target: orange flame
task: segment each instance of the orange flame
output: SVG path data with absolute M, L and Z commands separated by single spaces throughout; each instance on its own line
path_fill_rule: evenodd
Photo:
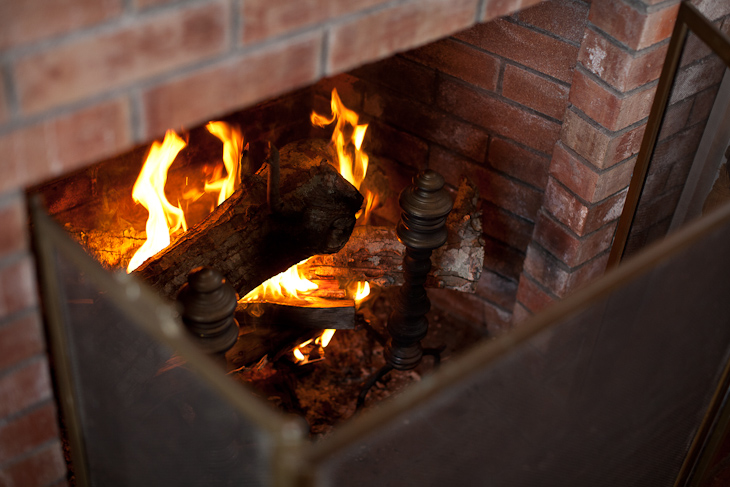
M 240 302 L 262 301 L 262 300 L 279 302 L 283 301 L 287 302 L 306 301 L 305 296 L 318 288 L 318 285 L 307 279 L 300 268 L 309 259 L 306 259 L 283 272 L 269 279 L 240 299 Z
M 367 124 L 358 124 L 359 118 L 357 113 L 345 107 L 340 98 L 336 89 L 332 89 L 331 104 L 332 116 L 328 117 L 312 112 L 310 119 L 314 125 L 323 127 L 337 121 L 332 136 L 332 142 L 335 147 L 338 158 L 340 174 L 349 182 L 358 189 L 366 176 L 369 159 L 361 148 L 368 126 Z M 345 137 L 345 130 L 348 125 L 352 126 L 352 132 L 349 137 Z
M 149 214 L 146 226 L 147 239 L 132 257 L 127 269 L 128 273 L 140 266 L 147 259 L 162 250 L 170 244 L 170 235 L 181 228 L 187 230 L 184 214 L 181 209 L 172 205 L 167 199 L 164 190 L 167 179 L 167 172 L 178 154 L 187 144 L 174 131 L 168 130 L 162 143 L 155 141 L 151 146 L 145 162 L 133 188 L 132 196 L 135 201 L 141 204 L 147 209 Z
M 359 307 L 362 302 L 369 296 L 370 292 L 370 287 L 368 281 L 358 281 L 354 299 L 356 306 Z
M 222 176 L 222 168 L 217 170 L 214 176 L 214 180 L 205 183 L 205 191 L 210 192 L 219 191 L 219 195 L 217 204 L 219 205 L 232 195 L 235 190 L 241 184 L 241 170 L 240 161 L 243 145 L 243 137 L 239 129 L 231 126 L 224 122 L 209 122 L 206 127 L 208 131 L 222 141 L 224 145 L 223 150 L 223 160 L 227 175 L 224 179 Z

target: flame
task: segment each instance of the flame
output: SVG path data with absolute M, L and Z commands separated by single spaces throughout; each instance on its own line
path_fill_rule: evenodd
M 290 301 L 305 300 L 305 296 L 318 288 L 318 285 L 307 279 L 300 267 L 304 265 L 308 259 L 305 260 L 291 267 L 285 271 L 269 279 L 243 297 L 239 302 L 263 301 Z
M 354 299 L 356 306 L 359 307 L 362 302 L 369 296 L 370 292 L 370 287 L 368 281 L 358 281 Z
M 335 87 L 332 91 L 331 100 L 332 117 L 328 117 L 312 112 L 310 119 L 313 124 L 322 127 L 337 121 L 332 135 L 332 139 L 338 158 L 340 174 L 349 182 L 359 190 L 367 172 L 369 158 L 361 148 L 368 126 L 367 124 L 358 124 L 359 118 L 358 114 L 344 106 Z M 352 127 L 351 135 L 346 138 L 345 131 L 348 125 Z
M 208 131 L 223 142 L 223 161 L 227 174 L 225 178 L 222 175 L 222 168 L 216 167 L 213 180 L 205 183 L 205 191 L 210 192 L 219 191 L 219 195 L 217 203 L 219 205 L 232 195 L 235 190 L 241 184 L 241 171 L 240 160 L 243 147 L 243 137 L 239 129 L 231 126 L 224 122 L 218 121 L 216 122 L 209 122 L 206 127 Z
M 181 228 L 187 230 L 184 214 L 181 208 L 173 206 L 167 199 L 164 190 L 167 179 L 167 172 L 177 155 L 187 144 L 173 130 L 168 130 L 162 143 L 155 141 L 151 146 L 145 162 L 133 188 L 132 196 L 135 201 L 141 204 L 147 209 L 149 214 L 146 226 L 147 239 L 132 257 L 127 269 L 128 273 L 140 266 L 147 259 L 162 250 L 170 244 L 170 235 Z

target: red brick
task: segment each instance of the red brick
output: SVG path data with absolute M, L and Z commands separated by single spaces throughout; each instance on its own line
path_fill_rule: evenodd
M 457 41 L 452 38 L 447 38 L 409 52 L 407 56 L 441 72 L 445 73 L 484 89 L 492 91 L 496 90 L 501 63 L 497 58 L 471 46 Z
M 0 317 L 9 315 L 27 308 L 37 303 L 37 294 L 33 264 L 32 260 L 28 255 L 18 260 L 0 268 Z
M 482 198 L 492 203 L 529 221 L 534 221 L 538 210 L 542 202 L 542 193 L 530 187 L 503 176 L 498 173 L 490 171 L 490 177 L 487 183 L 486 187 L 480 187 L 480 194 Z
M 535 241 L 569 267 L 575 267 L 595 257 L 611 246 L 616 225 L 607 225 L 600 229 L 583 237 L 579 237 L 572 233 L 569 229 L 547 215 L 543 212 L 538 219 L 534 233 Z
M 712 87 L 696 95 L 693 100 L 691 112 L 688 121 L 690 125 L 706 120 L 708 117 L 714 104 L 718 91 L 718 87 Z
M 427 143 L 419 138 L 385 124 L 376 121 L 370 124 L 368 128 L 368 136 L 363 146 L 365 150 L 369 153 L 380 155 L 390 158 L 402 164 L 419 170 L 426 169 L 428 161 L 428 154 L 429 148 Z
M 484 7 L 484 11 L 479 20 L 481 22 L 489 21 L 497 17 L 502 17 L 511 14 L 517 10 L 524 9 L 536 4 L 542 0 L 488 0 Z
M 676 76 L 672 90 L 670 100 L 670 104 L 700 92 L 717 84 L 719 84 L 725 71 L 725 65 L 718 56 L 711 56 L 692 64 L 684 67 L 679 70 Z
M 545 250 L 536 245 L 529 245 L 524 263 L 524 272 L 558 297 L 563 298 L 573 291 L 583 286 L 593 279 L 603 274 L 608 260 L 608 251 L 584 264 L 574 269 L 569 268 L 562 262 Z
M 447 80 L 441 80 L 437 102 L 441 108 L 463 119 L 473 123 L 489 131 L 545 153 L 550 154 L 553 146 L 559 136 L 560 124 L 516 106 L 511 105 L 484 92 L 479 92 L 460 83 Z
M 485 203 L 482 207 L 482 226 L 485 234 L 490 236 L 495 239 L 505 243 L 523 252 L 525 251 L 532 238 L 534 224 L 530 221 L 503 210 L 497 206 L 491 203 Z
M 519 302 L 517 302 L 514 308 L 512 318 L 512 324 L 515 326 L 520 325 L 529 319 L 534 315 L 530 311 Z
M 436 72 L 422 65 L 399 56 L 395 56 L 365 66 L 352 71 L 354 76 L 392 89 L 412 99 L 426 103 L 432 103 L 436 89 Z
M 630 51 L 618 46 L 606 38 L 603 34 L 587 29 L 579 52 L 578 61 L 588 70 L 621 92 L 627 92 L 659 78 L 667 50 L 667 45 L 652 47 L 638 52 Z
M 436 145 L 431 145 L 429 153 L 429 158 L 428 167 L 440 172 L 445 179 L 446 183 L 454 187 L 458 187 L 460 179 L 462 175 L 467 175 L 477 187 L 481 195 L 489 186 L 489 181 L 493 173 L 485 167 L 471 160 L 465 158 L 451 151 Z
M 0 464 L 3 464 L 15 457 L 24 455 L 40 445 L 58 437 L 59 433 L 55 408 L 53 403 L 48 403 L 43 406 L 11 421 L 0 427 Z
M 144 138 L 153 138 L 161 135 L 169 128 L 189 127 L 204 122 L 233 110 L 242 108 L 301 86 L 311 84 L 317 77 L 321 39 L 319 34 L 303 36 L 247 53 L 184 77 L 151 88 L 143 94 L 144 112 L 147 130 Z
M 429 296 L 434 307 L 440 308 L 464 321 L 471 323 L 487 330 L 490 336 L 495 336 L 504 332 L 509 326 L 511 318 L 511 313 L 473 294 L 441 289 L 429 290 Z
M 490 141 L 488 156 L 488 163 L 494 168 L 539 189 L 544 189 L 547 182 L 550 159 L 547 157 L 519 146 L 507 140 L 494 137 L 492 137 Z
M 20 461 L 6 466 L 0 472 L 0 478 L 8 482 L 6 485 L 12 486 L 35 487 L 44 487 L 50 483 L 57 481 L 66 475 L 67 469 L 60 442 L 53 442 Z
M 528 9 L 519 12 L 514 16 L 521 21 L 542 29 L 553 33 L 563 38 L 576 43 L 580 43 L 583 37 L 588 11 L 588 7 L 581 3 L 569 0 L 548 0 Z
M 328 74 L 345 71 L 359 65 L 386 57 L 394 52 L 406 50 L 449 35 L 472 25 L 476 17 L 478 0 L 411 0 L 365 15 L 361 15 L 349 21 L 333 26 L 330 32 L 329 43 L 329 52 L 326 70 Z
M 569 228 L 578 236 L 583 236 L 596 230 L 611 221 L 618 219 L 621 214 L 626 195 L 626 190 L 616 194 L 599 203 L 591 205 L 584 202 L 551 177 L 546 189 L 543 207 L 555 218 Z
M 402 130 L 413 133 L 420 137 L 441 145 L 475 161 L 482 162 L 486 156 L 488 144 L 488 135 L 486 131 L 472 124 L 462 121 L 451 115 L 435 110 L 432 105 L 420 103 L 413 101 L 401 96 L 396 96 L 383 91 L 374 93 L 366 93 L 364 105 L 364 113 L 388 123 Z
M 712 51 L 709 46 L 702 41 L 696 34 L 690 31 L 687 36 L 685 44 L 682 50 L 680 62 L 680 66 L 685 66 L 693 62 L 712 54 Z
M 43 352 L 45 349 L 45 342 L 43 332 L 39 318 L 35 313 L 17 319 L 7 324 L 0 327 L 0 370 L 3 370 L 13 365 L 23 361 Z
M 578 48 L 557 39 L 502 19 L 499 19 L 485 24 L 479 24 L 468 30 L 457 35 L 457 38 L 474 45 L 480 48 L 511 60 L 569 84 L 578 54 Z
M 541 286 L 524 274 L 520 278 L 517 296 L 517 301 L 528 310 L 532 313 L 536 313 L 546 308 L 556 300 L 556 298 L 541 288 Z
M 653 45 L 669 37 L 672 33 L 678 9 L 678 3 L 649 13 L 644 13 L 621 0 L 594 0 L 591 5 L 589 16 L 589 21 L 620 42 L 635 50 L 640 50 Z
M 599 124 L 611 131 L 617 131 L 648 117 L 656 90 L 656 86 L 637 89 L 629 94 L 621 94 L 593 79 L 593 75 L 585 73 L 577 69 L 574 73 L 573 83 L 570 92 L 570 102 Z
M 677 102 L 667 107 L 658 137 L 659 141 L 665 140 L 684 128 L 687 123 L 693 103 L 693 99 L 687 99 Z
M 712 21 L 730 14 L 730 3 L 722 0 L 692 0 L 691 3 L 696 6 L 703 15 Z
M 673 215 L 682 192 L 683 187 L 677 187 L 651 201 L 641 201 L 638 207 L 634 218 L 633 229 L 639 232 L 652 226 Z
M 65 0 L 26 0 L 18 2 L 8 1 L 0 2 L 0 49 L 5 49 L 9 47 L 31 42 L 88 27 L 112 18 L 122 13 L 124 0 L 110 0 L 106 1 L 88 0 L 76 0 L 72 2 Z
M 704 127 L 697 125 L 683 131 L 668 139 L 657 144 L 651 163 L 653 169 L 657 169 L 665 167 L 670 167 L 678 161 L 686 156 L 693 155 L 696 151 L 702 136 Z
M 243 27 L 243 42 L 250 43 L 272 38 L 293 32 L 299 29 L 369 8 L 386 2 L 388 0 L 353 0 L 345 2 L 337 0 L 308 0 L 293 2 L 286 0 L 246 0 L 241 7 L 241 12 Z
M 4 177 L 0 179 L 0 192 L 32 184 L 77 168 L 84 164 L 113 155 L 130 146 L 131 140 L 128 104 L 125 100 L 113 100 L 33 125 L 10 132 L 0 137 L 0 153 L 11 155 L 4 165 Z
M 52 394 L 51 383 L 47 363 L 45 359 L 35 361 L 0 377 L 0 418 L 3 418 L 51 398 Z
M 0 234 L 0 257 L 19 251 L 26 248 L 28 240 L 27 229 L 28 228 L 25 214 L 25 205 L 21 195 L 17 194 L 0 206 L 0 226 L 3 230 Z
M 519 278 L 525 257 L 525 254 L 508 245 L 486 236 L 484 250 L 485 248 L 484 268 L 512 280 L 516 282 Z
M 511 310 L 514 305 L 517 289 L 517 282 L 485 269 L 483 269 L 477 288 L 476 294 L 495 304 L 505 310 Z
M 566 108 L 569 88 L 563 85 L 534 74 L 513 65 L 507 65 L 504 74 L 502 94 L 506 97 L 555 119 L 562 119 Z
M 364 96 L 362 88 L 359 85 L 363 82 L 358 77 L 345 73 L 322 79 L 312 86 L 312 90 L 323 98 L 324 103 L 320 106 L 315 106 L 315 110 L 321 113 L 331 114 L 331 94 L 333 89 L 337 89 L 338 95 L 345 106 L 349 109 L 354 110 L 359 113 L 362 111 L 362 104 Z
M 223 0 L 210 4 L 182 9 L 160 15 L 151 16 L 136 24 L 118 29 L 111 33 L 88 37 L 21 58 L 14 66 L 22 111 L 26 113 L 36 113 L 43 110 L 75 101 L 147 78 L 164 73 L 223 52 L 228 43 L 227 22 L 228 11 Z
M 605 172 L 599 172 L 575 154 L 566 149 L 562 144 L 557 144 L 550 167 L 550 174 L 587 203 L 596 203 L 624 189 L 629 185 L 635 161 L 631 160 L 615 166 Z
M 608 168 L 637 154 L 640 148 L 646 126 L 644 124 L 631 128 L 626 128 L 614 133 L 610 132 L 594 123 L 584 119 L 570 108 L 567 112 L 562 128 L 562 140 L 564 144 L 572 149 L 599 169 Z

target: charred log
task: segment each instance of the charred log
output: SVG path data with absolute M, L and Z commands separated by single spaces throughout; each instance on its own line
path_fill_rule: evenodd
M 403 271 L 402 264 L 405 247 L 397 239 L 395 227 L 360 226 L 355 228 L 347 244 L 338 253 L 331 255 L 320 255 L 310 259 L 304 267 L 306 276 L 311 279 L 364 280 L 381 287 L 395 286 L 403 284 Z M 432 270 L 427 279 L 426 286 L 458 290 L 464 292 L 475 292 L 483 265 L 484 255 L 484 243 L 482 238 L 481 215 L 477 205 L 478 195 L 477 188 L 466 178 L 462 178 L 452 211 L 447 220 L 448 239 L 446 244 L 434 252 L 432 258 Z
M 149 284 L 165 297 L 172 298 L 185 281 L 190 270 L 202 266 L 211 266 L 221 271 L 238 292 L 241 297 L 270 277 L 312 255 L 337 252 L 345 245 L 355 224 L 355 213 L 360 209 L 363 199 L 356 189 L 341 177 L 329 161 L 325 141 L 305 140 L 285 146 L 280 152 L 280 203 L 277 208 L 269 208 L 267 195 L 272 193 L 267 188 L 268 166 L 264 166 L 257 174 L 243 178 L 242 187 L 201 222 L 190 229 L 170 246 L 145 262 L 133 273 Z

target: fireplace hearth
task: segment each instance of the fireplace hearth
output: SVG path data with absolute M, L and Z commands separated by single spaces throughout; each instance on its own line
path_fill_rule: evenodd
M 0 331 L 6 352 L 1 362 L 0 443 L 8 445 L 0 459 L 0 470 L 12 485 L 62 485 L 66 474 L 56 423 L 57 416 L 27 226 L 25 192 L 29 187 L 76 170 L 91 174 L 77 190 L 91 192 L 101 181 L 88 166 L 134 149 L 140 162 L 149 143 L 169 128 L 188 128 L 233 113 L 296 88 L 313 85 L 292 94 L 312 101 L 280 105 L 267 114 L 275 119 L 250 120 L 261 131 L 248 137 L 278 141 L 324 135 L 287 122 L 293 112 L 325 111 L 331 89 L 336 86 L 345 101 L 371 123 L 370 150 L 393 170 L 388 175 L 392 187 L 403 188 L 418 169 L 438 169 L 454 190 L 461 174 L 468 174 L 479 189 L 487 259 L 475 294 L 444 291 L 431 293 L 434 304 L 478 325 L 490 336 L 498 336 L 602 274 L 638 148 L 677 7 L 676 2 L 612 0 L 542 2 L 475 0 L 321 2 L 316 6 L 279 2 L 110 0 L 102 6 L 83 3 L 46 14 L 51 7 L 11 6 L 2 18 L 11 19 L 0 37 L 0 131 L 4 176 L 0 184 L 0 220 L 6 230 L 0 238 Z M 676 109 L 675 137 L 688 141 L 708 112 L 717 89 L 716 83 L 698 85 Z M 693 1 L 717 25 L 727 30 L 729 9 L 721 0 Z M 660 235 L 667 216 L 660 211 L 661 221 L 647 221 L 647 236 Z M 395 223 L 398 211 L 387 205 L 377 218 Z M 263 160 L 264 147 L 252 147 L 251 156 Z M 695 74 L 701 62 L 686 67 Z

